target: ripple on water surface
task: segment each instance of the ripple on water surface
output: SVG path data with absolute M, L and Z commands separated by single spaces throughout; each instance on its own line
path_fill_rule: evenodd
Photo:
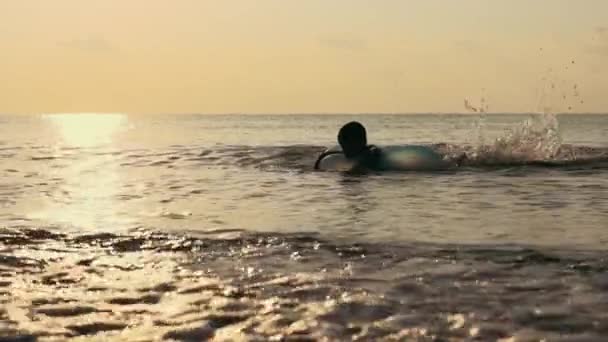
M 141 231 L 123 235 L 108 234 L 71 235 L 31 229 L 5 229 L 0 232 L 0 290 L 3 294 L 0 312 L 0 333 L 5 337 L 36 336 L 42 339 L 62 339 L 81 336 L 126 340 L 136 338 L 179 340 L 231 340 L 235 338 L 301 340 L 315 340 L 320 338 L 378 340 L 428 339 L 529 340 L 545 339 L 554 340 L 584 338 L 599 340 L 608 333 L 607 256 L 606 252 L 540 249 L 517 246 L 475 246 L 426 244 L 336 244 L 311 234 L 256 234 L 237 231 L 217 231 L 200 238 Z

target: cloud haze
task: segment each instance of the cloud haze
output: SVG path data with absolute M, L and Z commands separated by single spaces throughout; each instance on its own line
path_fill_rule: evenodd
M 608 56 L 608 27 L 596 27 L 594 36 L 593 34 L 592 42 L 587 48 L 590 52 L 604 56 Z
M 91 35 L 83 38 L 79 38 L 60 42 L 57 44 L 62 47 L 80 50 L 88 52 L 108 52 L 117 50 L 116 46 L 106 39 L 100 36 Z
M 334 49 L 354 51 L 367 49 L 368 45 L 366 41 L 362 39 L 358 38 L 334 36 L 320 37 L 319 41 L 322 46 L 327 47 Z

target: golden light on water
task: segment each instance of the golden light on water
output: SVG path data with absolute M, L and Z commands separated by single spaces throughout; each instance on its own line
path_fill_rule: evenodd
M 84 113 L 80 114 L 45 114 L 44 118 L 50 120 L 57 129 L 62 142 L 72 146 L 87 147 L 111 143 L 115 135 L 121 131 L 125 126 L 127 121 L 126 115 L 120 114 L 95 114 Z
M 85 229 L 108 228 L 109 224 L 118 222 L 118 204 L 116 198 L 122 185 L 121 177 L 111 154 L 103 153 L 107 149 L 113 149 L 117 134 L 127 128 L 128 116 L 121 114 L 44 114 L 44 119 L 50 120 L 57 139 L 56 153 L 59 157 L 56 161 L 57 165 L 50 166 L 47 171 L 54 174 L 55 178 L 62 180 L 57 189 L 50 194 L 51 200 L 43 212 L 36 213 L 46 219 Z M 89 153 L 88 151 L 74 152 L 72 148 L 96 148 L 103 147 L 102 153 Z M 69 146 L 70 150 L 63 150 L 64 146 Z

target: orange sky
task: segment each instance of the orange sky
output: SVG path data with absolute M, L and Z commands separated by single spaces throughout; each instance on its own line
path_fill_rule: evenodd
M 465 112 L 464 98 L 477 106 L 485 99 L 490 111 L 528 112 L 542 110 L 588 112 L 608 112 L 608 0 L 469 0 L 455 1 L 433 0 L 289 0 L 229 1 L 182 0 L 168 1 L 144 0 L 109 0 L 99 1 L 67 0 L 0 0 L 0 113 L 76 112 L 180 113 L 407 112 Z

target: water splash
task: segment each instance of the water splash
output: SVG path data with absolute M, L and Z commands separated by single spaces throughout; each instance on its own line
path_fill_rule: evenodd
M 558 121 L 555 115 L 547 113 L 534 116 L 526 120 L 520 125 L 511 130 L 504 136 L 498 138 L 491 144 L 486 145 L 482 143 L 474 146 L 472 153 L 467 157 L 481 164 L 492 163 L 508 163 L 534 161 L 544 161 L 556 159 L 560 151 L 562 144 Z
M 482 88 L 482 94 L 480 98 L 479 103 L 474 105 L 467 99 L 464 100 L 464 106 L 466 110 L 472 113 L 478 113 L 478 116 L 474 122 L 473 125 L 474 134 L 472 136 L 475 140 L 467 142 L 475 146 L 480 146 L 485 145 L 485 136 L 486 116 L 489 111 L 489 105 L 486 99 L 485 88 Z

